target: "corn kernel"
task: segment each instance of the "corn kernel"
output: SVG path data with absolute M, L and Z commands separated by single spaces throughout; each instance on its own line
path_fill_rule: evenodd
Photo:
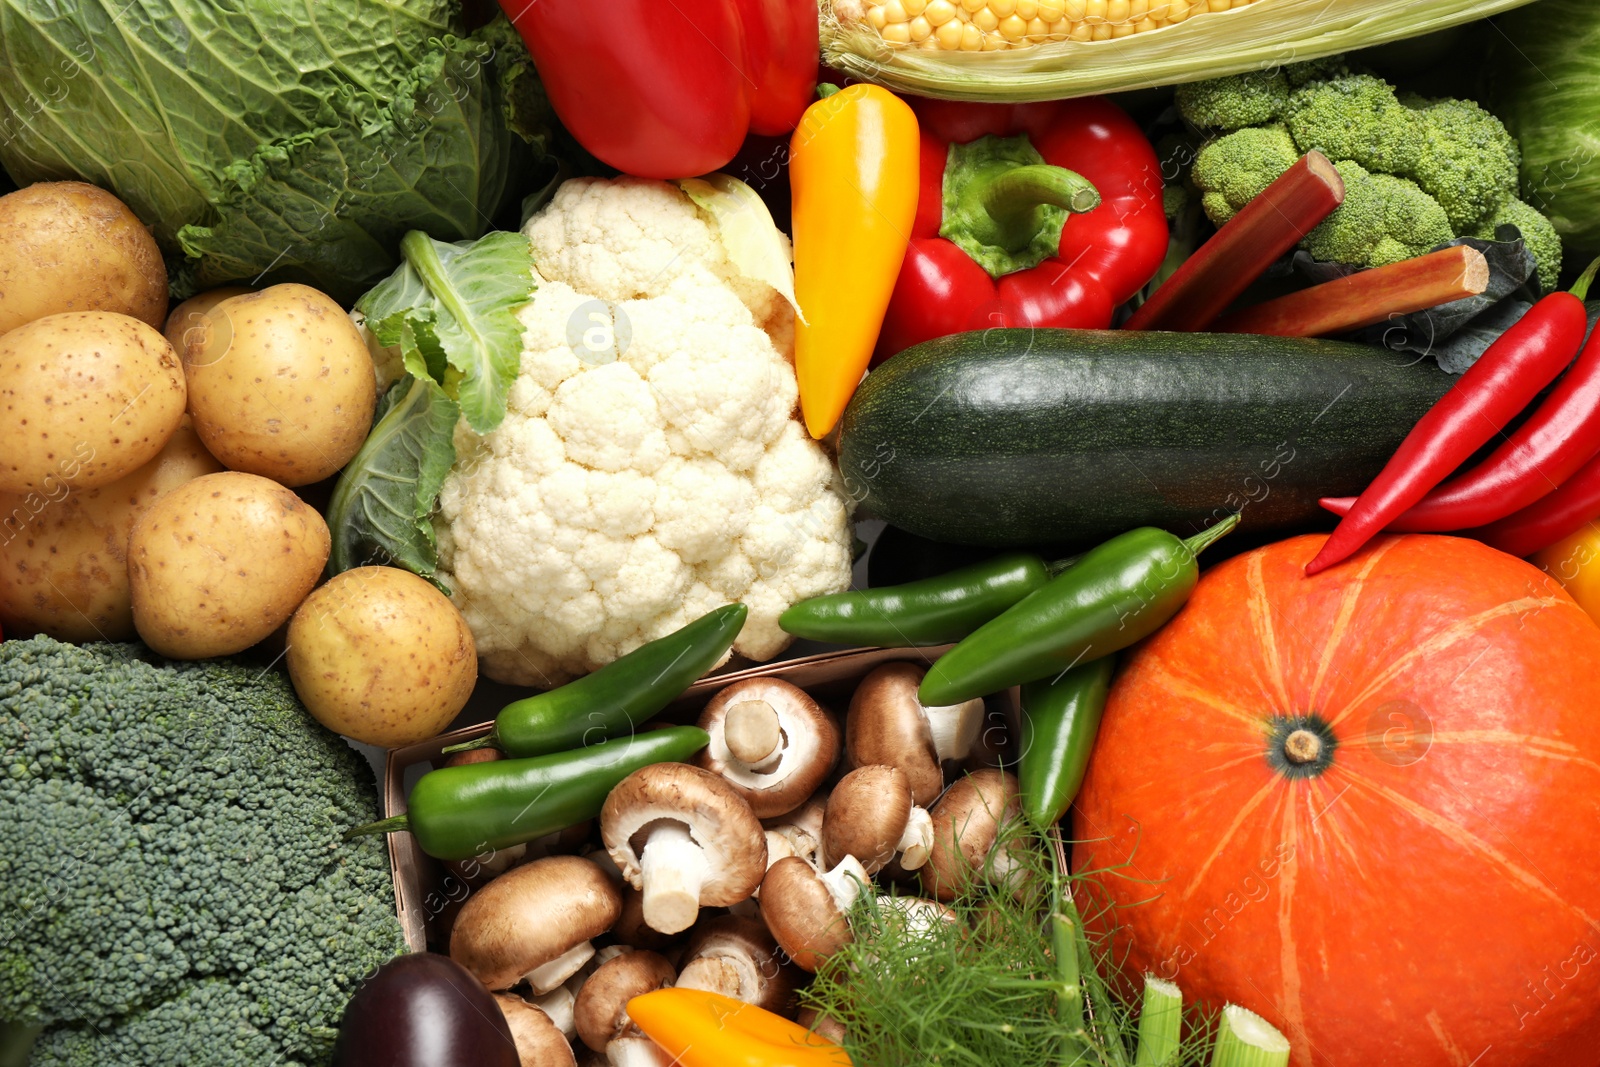
M 945 22 L 936 28 L 934 36 L 940 48 L 946 50 L 956 50 L 961 47 L 963 23 L 953 19 Z
M 987 0 L 961 0 L 961 6 L 969 15 L 983 9 L 987 4 Z
M 960 45 L 960 49 L 964 51 L 978 51 L 982 49 L 983 33 L 971 24 L 967 22 L 962 29 L 962 37 Z
M 1232 0 L 1209 0 L 1209 10 L 1213 12 L 1228 11 L 1232 5 Z
M 1039 5 L 1038 0 L 1017 0 L 1015 14 L 1027 21 L 1031 21 L 1038 16 Z
M 867 17 L 869 24 L 875 29 L 881 31 L 885 28 L 887 21 L 882 6 L 876 6 L 869 9 Z
M 930 0 L 923 12 L 922 16 L 934 27 L 938 27 L 950 22 L 956 18 L 957 8 L 948 0 Z
M 1067 40 L 1072 30 L 1072 23 L 1063 17 L 1049 24 L 1049 39 L 1053 41 Z
M 880 33 L 884 41 L 896 44 L 910 44 L 910 34 L 908 24 L 904 22 L 887 24 Z
M 923 15 L 928 4 L 928 0 L 901 0 L 903 6 L 909 17 L 914 18 L 918 16 Z
M 1063 16 L 1070 21 L 1075 23 L 1083 21 L 1087 17 L 1088 0 L 1065 0 L 1063 7 Z
M 1150 17 L 1147 17 L 1134 24 L 1134 33 L 1141 33 L 1146 32 L 1158 28 L 1158 23 Z
M 1130 0 L 1129 20 L 1135 22 L 1140 21 L 1148 16 L 1149 0 Z
M 931 35 L 917 45 L 918 50 L 931 51 L 939 51 L 939 46 L 936 37 Z
M 1091 34 L 1091 40 L 1096 41 L 1108 40 L 1112 38 L 1112 26 L 1106 22 L 1101 22 L 1096 24 L 1092 25 Z
M 999 19 L 992 9 L 987 7 L 973 15 L 973 25 L 981 31 L 987 33 L 996 29 L 999 23 Z
M 1026 33 L 1027 25 L 1025 21 L 1014 14 L 1000 20 L 997 31 L 1004 40 L 1014 43 L 1022 40 Z
M 989 0 L 988 7 L 998 18 L 1003 19 L 1015 14 L 1016 0 Z
M 1111 35 L 1114 39 L 1132 35 L 1135 31 L 1133 23 L 1125 21 L 1123 22 L 1111 24 L 1112 31 Z
M 1049 35 L 1049 26 L 1043 19 L 1036 17 L 1028 22 L 1026 29 L 1026 38 L 1031 42 L 1041 42 L 1047 39 Z
M 1106 20 L 1114 25 L 1120 25 L 1128 22 L 1131 8 L 1130 0 L 1108 0 L 1106 12 Z M 891 16 L 891 22 L 895 20 Z
M 1038 7 L 1038 17 L 1042 19 L 1047 23 L 1052 23 L 1064 17 L 1066 6 L 1065 0 L 1039 0 Z
M 1087 0 L 1085 19 L 1092 25 L 1100 24 L 1105 22 L 1108 8 L 1108 0 Z
M 1148 7 L 1148 17 L 1155 22 L 1159 23 L 1166 19 L 1170 6 L 1169 0 L 1151 0 Z
M 881 9 L 888 24 L 903 23 L 909 21 L 909 17 L 905 10 L 902 0 L 888 0 Z
M 993 51 L 1004 50 L 1007 46 L 1005 40 L 996 34 L 985 34 L 983 39 L 982 46 L 982 51 Z
M 908 24 L 910 36 L 912 40 L 919 43 L 930 37 L 934 29 L 925 16 L 919 16 L 912 19 Z
M 1176 24 L 1185 21 L 1191 12 L 1189 0 L 1170 0 L 1167 20 L 1168 24 Z

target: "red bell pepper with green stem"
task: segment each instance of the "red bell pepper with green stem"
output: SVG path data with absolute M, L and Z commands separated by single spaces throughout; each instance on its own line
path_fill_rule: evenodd
M 812 0 L 697 0 L 692 4 L 663 3 L 658 0 L 617 0 L 601 9 L 588 0 L 501 0 L 501 4 L 528 47 L 555 112 L 579 143 L 601 161 L 630 175 L 662 179 L 689 177 L 717 170 L 731 161 L 748 134 L 777 135 L 791 131 L 811 101 L 816 80 L 819 39 L 818 7 Z
M 959 332 L 999 326 L 1109 327 L 1114 310 L 1150 279 L 1167 254 L 1168 234 L 1159 161 L 1139 127 L 1117 106 L 1102 98 L 1006 105 L 924 100 L 912 101 L 921 125 L 920 197 L 909 245 L 880 335 L 875 363 L 922 341 Z
M 1417 424 L 1376 479 L 1358 499 L 1305 570 L 1312 576 L 1353 556 L 1365 543 L 1412 507 L 1508 423 L 1573 360 L 1589 329 L 1583 300 L 1600 262 L 1592 265 L 1571 292 L 1553 293 L 1543 298 L 1500 337 Z

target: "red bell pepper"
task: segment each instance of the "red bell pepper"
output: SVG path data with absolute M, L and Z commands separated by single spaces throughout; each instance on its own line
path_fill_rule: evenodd
M 922 100 L 913 102 L 921 125 L 922 158 L 919 203 L 910 243 L 880 335 L 875 362 L 922 341 L 958 332 L 1000 326 L 1108 328 L 1114 311 L 1152 277 L 1167 253 L 1168 239 L 1160 166 L 1154 150 L 1137 125 L 1117 105 L 1098 97 L 1054 102 L 1008 105 Z M 1083 179 L 1098 193 L 1098 206 L 1085 194 Z
M 530 51 L 556 114 L 582 146 L 603 162 L 631 175 L 663 179 L 688 177 L 716 170 L 730 162 L 748 134 L 775 135 L 791 132 L 813 97 L 819 45 L 818 8 L 814 0 L 695 0 L 694 4 L 641 0 L 617 0 L 602 6 L 590 0 L 499 0 Z

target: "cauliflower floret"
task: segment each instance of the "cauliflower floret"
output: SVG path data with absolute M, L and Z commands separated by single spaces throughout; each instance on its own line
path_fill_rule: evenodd
M 669 183 L 624 178 L 571 180 L 527 227 L 539 274 L 535 299 L 521 311 L 524 352 L 503 425 L 481 439 L 463 426 L 457 433 L 458 460 L 442 490 L 437 525 L 441 574 L 474 633 L 484 674 L 505 683 L 548 686 L 596 668 L 731 601 L 743 601 L 751 612 L 734 650 L 753 659 L 771 658 L 790 641 L 777 624 L 778 614 L 800 599 L 848 587 L 851 559 L 849 508 L 834 463 L 796 421 L 797 390 L 792 365 L 792 313 L 779 292 L 733 267 L 711 218 Z

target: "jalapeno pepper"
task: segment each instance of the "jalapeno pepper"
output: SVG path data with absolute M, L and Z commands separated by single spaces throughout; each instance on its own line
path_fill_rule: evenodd
M 440 860 L 465 860 L 527 842 L 598 816 L 610 790 L 636 769 L 657 763 L 686 761 L 709 743 L 709 734 L 696 727 L 682 726 L 644 732 L 570 751 L 530 758 L 489 761 L 442 768 L 425 774 L 411 791 L 406 813 L 346 831 L 345 838 L 409 830 L 425 853 Z
M 1238 515 L 1231 515 L 1186 541 L 1149 526 L 1125 533 L 1090 550 L 1069 569 L 960 642 L 931 665 L 919 688 L 918 699 L 927 706 L 950 705 L 1058 674 L 1128 647 L 1162 626 L 1186 601 L 1198 579 L 1197 553 L 1238 525 Z
M 1053 568 L 1031 553 L 1008 553 L 945 574 L 900 585 L 814 597 L 793 606 L 780 615 L 780 626 L 787 632 L 806 639 L 857 645 L 904 647 L 936 645 L 958 641 L 1049 582 Z
M 1059 677 L 1042 679 L 1022 685 L 1022 747 L 1017 770 L 1023 813 L 1037 829 L 1046 830 L 1060 820 L 1075 799 L 1084 778 L 1109 691 L 1115 657 L 1107 656 L 1071 669 Z
M 516 758 L 568 750 L 628 731 L 661 710 L 721 659 L 736 639 L 748 614 L 743 604 L 730 604 L 716 609 L 666 637 L 650 642 L 588 675 L 566 685 L 507 705 L 498 715 L 493 730 L 483 738 L 444 749 L 445 754 L 492 746 Z

